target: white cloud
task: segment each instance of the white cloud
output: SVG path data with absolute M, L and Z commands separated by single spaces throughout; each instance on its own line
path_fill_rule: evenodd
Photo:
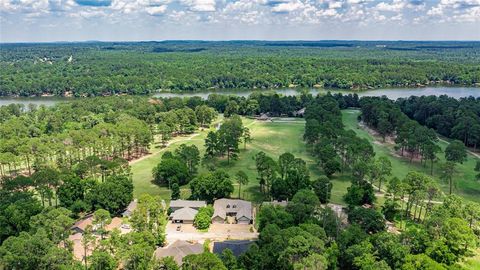
M 299 1 L 291 1 L 289 2 L 279 3 L 279 4 L 273 7 L 272 8 L 272 12 L 278 13 L 282 13 L 291 12 L 302 9 L 304 6 L 304 4 Z
M 428 10 L 426 14 L 432 18 L 437 18 L 444 22 L 480 22 L 480 0 L 441 0 L 438 4 L 433 6 Z
M 385 2 L 381 2 L 375 6 L 375 9 L 379 11 L 384 11 L 399 12 L 403 10 L 405 8 L 406 4 L 403 0 L 395 0 L 389 3 Z
M 95 8 L 91 8 L 83 10 L 82 10 L 78 12 L 72 13 L 69 15 L 74 18 L 79 18 L 88 19 L 104 17 L 108 16 L 108 14 L 103 10 L 102 10 Z
M 2 24 L 9 25 L 14 21 L 24 21 L 33 24 L 37 22 L 47 24 L 41 20 L 50 16 L 61 21 L 62 16 L 70 23 L 82 24 L 86 20 L 90 20 L 94 24 L 100 25 L 104 23 L 114 24 L 120 22 L 133 25 L 137 22 L 140 28 L 143 20 L 148 20 L 146 26 L 156 22 L 160 25 L 173 24 L 177 27 L 206 24 L 218 26 L 226 26 L 259 25 L 259 33 L 263 27 L 299 27 L 308 25 L 313 28 L 320 28 L 326 25 L 339 25 L 348 24 L 360 26 L 383 27 L 380 25 L 419 25 L 427 23 L 470 23 L 480 22 L 480 0 L 323 0 L 112 0 L 111 5 L 95 7 L 78 5 L 74 0 L 0 0 L 0 8 Z M 154 19 L 149 19 L 149 15 L 158 17 Z
M 171 0 L 113 0 L 111 5 L 109 9 L 113 10 L 113 12 L 119 12 L 123 14 L 132 14 L 136 13 L 145 12 L 150 15 L 158 15 L 163 13 L 167 10 L 168 4 L 172 2 Z
M 13 0 L 0 0 L 0 11 L 6 12 L 17 13 L 48 13 L 49 7 L 49 0 L 19 0 L 21 1 Z
M 365 3 L 369 1 L 372 1 L 370 0 L 347 0 L 346 2 L 349 4 L 353 5 L 357 4 L 361 4 Z
M 319 16 L 324 17 L 329 17 L 338 16 L 338 13 L 336 9 L 328 9 L 324 10 L 320 10 L 316 13 L 318 17 Z
M 159 6 L 154 6 L 148 7 L 146 8 L 146 12 L 150 15 L 159 15 L 165 13 L 166 9 L 167 9 L 167 5 L 161 5 Z
M 180 0 L 180 4 L 181 3 L 186 6 L 192 11 L 203 12 L 214 12 L 216 9 L 216 4 L 215 0 Z
M 339 1 L 333 1 L 335 2 L 330 2 L 328 5 L 329 9 L 337 9 L 342 7 L 343 3 Z

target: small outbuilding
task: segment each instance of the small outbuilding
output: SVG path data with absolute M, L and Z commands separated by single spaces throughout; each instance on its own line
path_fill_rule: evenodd
M 271 118 L 267 115 L 269 114 L 264 113 L 262 114 L 261 115 L 256 117 L 255 119 L 261 121 L 271 121 Z
M 286 207 L 288 203 L 288 201 L 286 200 L 274 200 L 272 201 L 264 202 L 263 201 L 262 206 L 275 206 Z
M 302 109 L 293 112 L 293 116 L 299 117 L 303 117 L 305 113 L 306 108 L 302 108 Z

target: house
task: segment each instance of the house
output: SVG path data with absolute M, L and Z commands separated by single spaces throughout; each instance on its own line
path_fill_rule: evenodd
M 124 212 L 122 214 L 123 217 L 130 217 L 134 211 L 137 207 L 137 200 L 135 199 L 136 200 L 131 201 Z
M 306 108 L 302 108 L 302 109 L 293 112 L 293 116 L 299 117 L 303 117 L 305 113 Z
M 270 205 L 271 206 L 275 206 L 286 207 L 288 203 L 288 201 L 286 200 L 277 201 L 279 200 L 272 200 L 274 201 L 264 202 L 263 201 L 262 206 Z
M 105 229 L 110 232 L 114 230 L 115 229 L 117 229 L 121 230 L 121 227 L 123 223 L 123 221 L 122 219 L 118 217 L 114 217 L 109 224 L 105 226 Z
M 185 207 L 177 210 L 170 214 L 170 218 L 172 221 L 172 223 L 176 223 L 191 224 L 193 223 L 194 219 L 198 212 L 198 210 L 189 207 Z
M 248 240 L 227 240 L 229 241 L 218 242 L 214 242 L 213 245 L 213 253 L 217 254 L 221 254 L 224 250 L 228 248 L 229 249 L 233 252 L 233 255 L 237 257 L 241 255 L 247 251 L 250 245 L 254 243 L 254 241 Z
M 82 244 L 83 237 L 82 233 L 78 233 L 73 234 L 68 237 L 68 240 L 71 241 L 72 245 L 72 250 L 74 258 L 75 259 L 79 261 L 83 261 L 85 257 L 85 255 L 89 257 L 92 253 L 94 248 L 94 245 L 89 245 L 87 249 L 85 249 L 83 243 Z
M 212 217 L 212 223 L 228 223 L 247 224 L 251 224 L 253 220 L 252 207 L 251 202 L 246 201 L 242 200 L 232 199 L 219 199 L 214 202 L 214 213 Z
M 174 212 L 182 208 L 191 208 L 197 210 L 202 207 L 204 207 L 207 205 L 205 201 L 184 200 L 183 200 L 172 200 L 170 203 L 170 211 L 173 212 Z
M 170 256 L 175 260 L 178 265 L 181 265 L 184 257 L 191 254 L 199 254 L 203 253 L 204 249 L 202 245 L 198 243 L 194 244 L 191 244 L 185 241 L 178 240 L 168 246 L 163 248 L 157 248 L 155 252 L 154 251 L 154 256 L 159 259 Z
M 93 226 L 93 215 L 91 214 L 92 215 L 88 215 L 81 219 L 76 222 L 71 228 L 74 232 L 74 234 L 77 233 L 83 234 L 84 233 L 87 226 Z
M 269 114 L 264 113 L 259 116 L 255 118 L 257 119 L 255 120 L 264 121 L 269 121 L 272 119 L 267 115 Z

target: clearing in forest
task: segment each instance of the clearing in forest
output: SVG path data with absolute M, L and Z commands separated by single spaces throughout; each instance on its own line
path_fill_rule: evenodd
M 419 161 L 410 162 L 408 157 L 400 157 L 393 148 L 394 144 L 383 143 L 381 137 L 376 137 L 359 125 L 357 118 L 360 114 L 360 110 L 342 110 L 343 122 L 346 128 L 354 130 L 358 136 L 369 140 L 372 144 L 377 157 L 384 156 L 388 157 L 392 164 L 392 174 L 397 177 L 402 178 L 410 171 L 419 171 L 430 175 L 430 165 L 425 166 L 421 165 Z M 474 169 L 477 159 L 469 152 L 467 161 L 462 164 L 457 164 L 457 172 L 454 177 L 456 185 L 454 189 L 454 193 L 467 199 L 474 201 L 480 202 L 480 183 L 475 178 L 475 173 Z M 444 154 L 443 152 L 448 144 L 447 141 L 441 140 L 437 143 L 443 151 L 437 155 L 438 159 L 434 165 L 433 176 L 437 180 L 443 192 L 448 194 L 449 185 L 440 179 L 440 164 L 445 162 Z
M 237 160 L 227 164 L 227 160 L 219 160 L 217 163 L 217 168 L 224 169 L 233 177 L 238 170 L 242 170 L 246 172 L 249 178 L 249 183 L 246 187 L 242 186 L 242 198 L 253 201 L 260 201 L 264 198 L 260 192 L 259 181 L 258 182 L 254 157 L 258 152 L 263 151 L 268 155 L 275 159 L 285 152 L 289 152 L 298 157 L 302 158 L 307 162 L 310 173 L 311 180 L 315 180 L 321 173 L 314 158 L 307 152 L 305 143 L 303 137 L 305 125 L 305 121 L 302 119 L 281 120 L 273 119 L 273 122 L 267 121 L 263 122 L 245 118 L 242 118 L 244 126 L 250 129 L 253 141 L 247 144 L 247 148 L 243 149 L 243 144 L 240 145 L 240 152 Z M 204 140 L 209 130 L 202 130 L 195 137 L 185 136 L 185 141 L 180 138 L 175 138 L 175 142 L 170 144 L 165 148 L 146 158 L 132 164 L 133 179 L 135 188 L 134 192 L 135 198 L 144 193 L 159 195 L 166 200 L 170 200 L 170 191 L 165 187 L 160 187 L 152 183 L 152 177 L 151 173 L 152 169 L 161 159 L 161 155 L 166 151 L 174 151 L 181 143 L 190 144 L 194 144 L 199 148 L 202 158 L 205 150 L 204 144 Z M 333 185 L 331 202 L 335 203 L 344 204 L 342 197 L 346 192 L 347 187 L 351 185 L 348 177 L 338 176 L 332 180 Z M 187 197 L 189 193 L 188 185 L 181 187 L 181 191 L 182 197 Z M 232 179 L 235 189 L 231 196 L 238 197 L 238 185 L 232 177 Z M 207 170 L 200 165 L 199 170 L 200 173 Z

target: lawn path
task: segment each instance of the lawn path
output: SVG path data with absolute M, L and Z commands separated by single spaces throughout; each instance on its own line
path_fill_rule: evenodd
M 479 159 L 480 159 L 480 155 L 472 151 L 467 149 L 467 152 L 472 155 Z M 443 142 L 447 144 L 450 144 L 450 142 L 446 140 L 439 137 L 439 141 Z
M 151 157 L 161 152 L 171 145 L 179 142 L 183 142 L 191 140 L 195 137 L 201 134 L 199 133 L 195 133 L 190 136 L 186 138 L 182 137 L 179 137 L 171 141 L 167 142 L 167 143 L 164 148 L 163 146 L 162 148 L 157 150 L 158 151 L 153 151 L 150 153 L 141 157 L 141 158 L 136 159 L 129 162 L 129 165 L 131 165 L 143 160 Z
M 357 133 L 357 135 L 370 141 L 373 146 L 377 156 L 385 156 L 389 158 L 392 163 L 392 175 L 403 179 L 409 171 L 418 171 L 430 175 L 430 171 L 429 166 L 424 166 L 415 161 L 411 162 L 407 159 L 396 154 L 393 149 L 393 145 L 382 143 L 380 138 L 370 133 L 368 129 L 359 124 L 356 116 L 361 112 L 358 110 L 343 110 L 343 115 L 344 123 L 347 129 L 351 129 Z M 474 169 L 476 162 L 480 156 L 472 151 L 468 151 L 468 159 L 463 163 L 457 165 L 458 172 L 455 176 L 455 191 L 454 193 L 469 200 L 480 202 L 480 184 L 476 179 L 476 175 Z M 445 156 L 441 153 L 437 155 L 438 160 L 435 164 L 433 177 L 437 182 L 445 194 L 448 194 L 448 183 L 440 180 L 440 166 L 445 160 Z M 449 143 L 448 140 L 439 138 L 438 144 L 444 152 Z

